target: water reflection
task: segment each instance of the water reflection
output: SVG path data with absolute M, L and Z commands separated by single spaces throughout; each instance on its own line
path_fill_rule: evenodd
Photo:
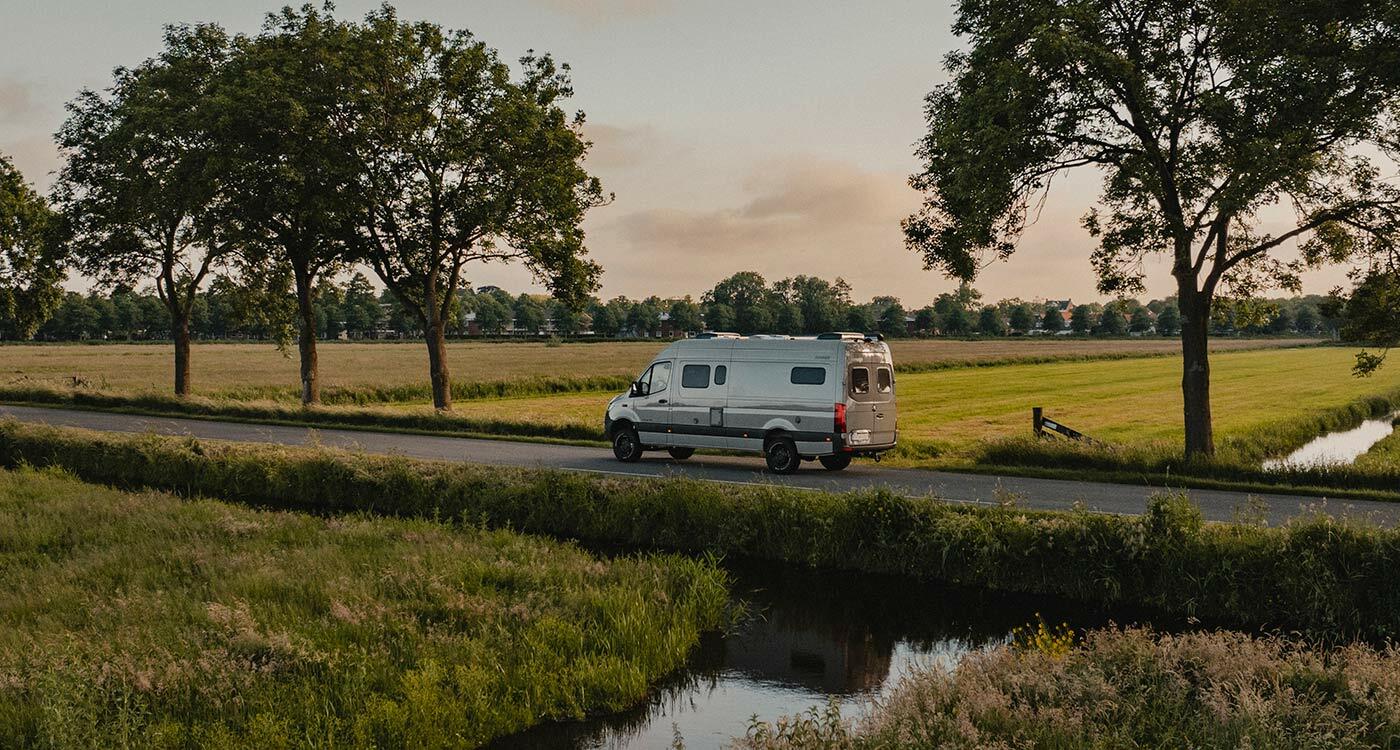
M 1298 468 L 1302 469 L 1322 466 L 1351 464 L 1374 445 L 1390 435 L 1395 430 L 1394 421 L 1400 418 L 1400 411 L 1384 418 L 1367 420 L 1355 428 L 1320 435 L 1285 458 L 1265 461 L 1263 465 L 1266 470 L 1275 470 L 1285 468 Z
M 736 580 L 735 595 L 749 604 L 750 617 L 727 636 L 708 636 L 692 656 L 686 670 L 670 679 L 642 706 L 628 712 L 587 721 L 546 725 L 499 742 L 497 748 L 665 748 L 679 735 L 688 749 L 722 747 L 745 732 L 753 716 L 765 721 L 837 702 L 847 714 L 862 710 L 871 699 L 891 689 L 909 670 L 930 667 L 951 668 L 969 651 L 1004 642 L 1013 628 L 1028 623 L 1040 612 L 1049 621 L 1091 626 L 1105 623 L 1104 616 L 1058 600 L 992 594 L 876 576 L 804 571 L 772 565 L 730 566 Z

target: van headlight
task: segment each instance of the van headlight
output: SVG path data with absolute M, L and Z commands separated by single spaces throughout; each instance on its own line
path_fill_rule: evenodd
M 853 430 L 847 436 L 847 443 L 851 445 L 865 445 L 870 443 L 871 439 L 871 433 L 869 429 Z

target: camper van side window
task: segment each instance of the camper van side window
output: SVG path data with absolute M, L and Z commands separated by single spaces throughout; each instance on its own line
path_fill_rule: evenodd
M 851 370 L 851 393 L 854 395 L 861 395 L 868 394 L 870 389 L 869 376 L 869 369 L 862 367 L 853 367 Z
M 891 370 L 882 366 L 877 372 L 877 386 L 880 393 L 891 393 L 893 380 Z
M 723 365 L 719 365 L 715 367 L 714 374 L 714 383 L 717 385 L 725 385 L 727 378 L 727 366 Z
M 793 384 L 812 385 L 821 385 L 825 383 L 826 372 L 824 368 L 816 367 L 795 367 L 791 369 L 790 382 Z
M 709 387 L 710 365 L 687 364 L 683 366 L 681 387 L 688 388 L 702 389 Z

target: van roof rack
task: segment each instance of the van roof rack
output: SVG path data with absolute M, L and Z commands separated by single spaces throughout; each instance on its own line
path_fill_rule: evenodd
M 869 334 L 856 332 L 827 332 L 816 335 L 817 340 L 871 341 L 883 341 L 883 336 L 878 333 L 873 333 Z
M 741 338 L 740 334 L 732 332 L 703 331 L 694 336 L 695 339 L 713 339 L 717 338 L 736 339 Z

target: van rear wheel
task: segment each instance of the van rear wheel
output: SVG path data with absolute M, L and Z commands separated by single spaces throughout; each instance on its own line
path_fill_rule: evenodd
M 839 471 L 845 469 L 851 464 L 852 458 L 850 454 L 844 453 L 832 454 L 819 457 L 821 463 L 827 470 L 834 471 Z
M 631 426 L 623 426 L 616 429 L 613 438 L 613 449 L 616 458 L 623 462 L 637 462 L 641 457 L 643 452 L 641 444 L 636 432 Z
M 668 449 L 669 455 L 676 460 L 684 460 L 689 458 L 694 454 L 695 450 L 694 448 L 684 447 L 672 447 Z
M 768 469 L 777 474 L 792 474 L 800 467 L 801 459 L 798 453 L 795 444 L 790 438 L 779 437 L 773 439 L 769 442 L 765 451 L 765 456 Z

